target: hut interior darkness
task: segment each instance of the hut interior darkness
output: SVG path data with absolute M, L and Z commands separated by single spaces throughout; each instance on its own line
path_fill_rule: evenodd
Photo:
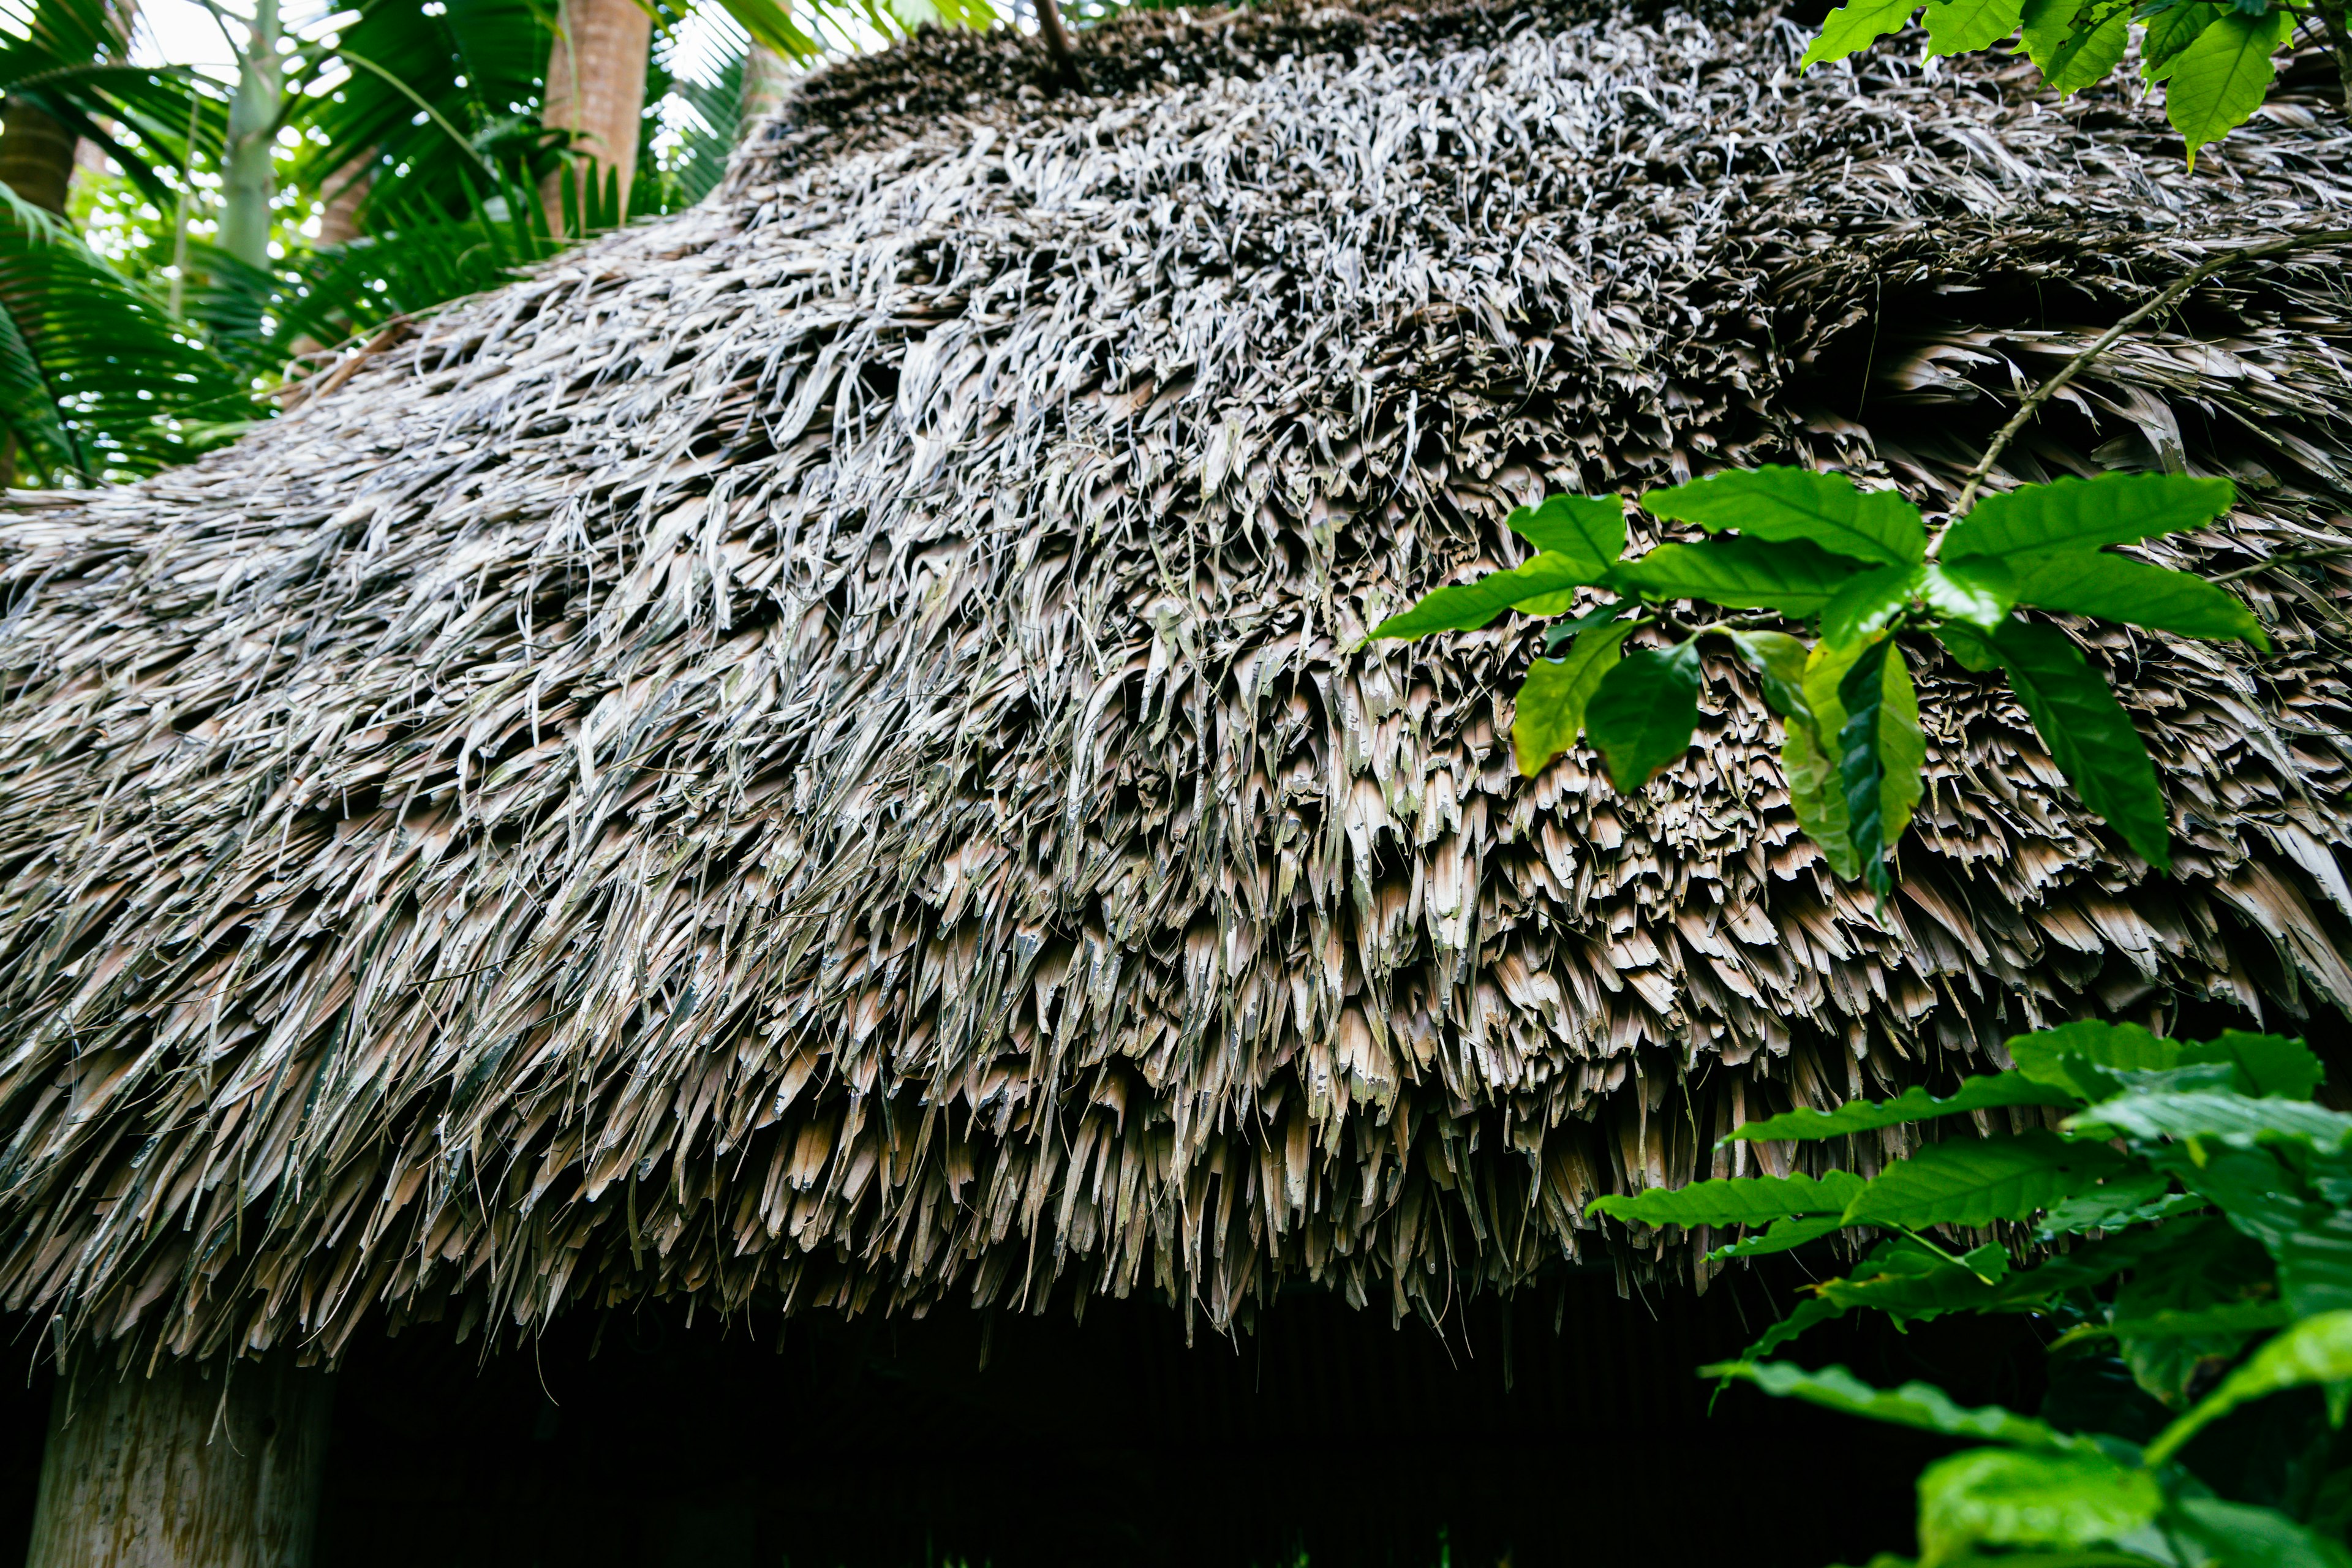
M 2352 999 L 2346 607 L 2343 515 L 2352 465 L 2352 253 L 2326 247 L 2231 271 L 2107 357 L 2008 453 L 1997 482 L 2158 467 L 2233 477 L 2242 505 L 2155 556 L 2236 572 L 2277 653 L 2101 632 L 2170 793 L 2178 864 L 2157 877 L 2077 806 L 2016 706 L 1927 655 L 1928 788 L 1886 910 L 1835 884 L 1788 811 L 1770 721 L 1739 668 L 1714 661 L 1697 745 L 1640 796 L 1612 795 L 1581 751 L 1522 781 L 1508 752 L 1509 694 L 1538 640 L 1523 619 L 1420 645 L 1361 647 L 1364 628 L 1432 584 L 1520 558 L 1505 514 L 1547 489 L 1621 490 L 1753 461 L 1843 468 L 1937 507 L 2014 399 L 2164 280 L 2221 247 L 2343 216 L 2352 150 L 2316 59 L 2189 177 L 2158 110 L 2117 87 L 2056 102 L 2001 57 L 1923 64 L 1898 47 L 1800 75 L 1804 30 L 1780 13 L 1443 3 L 1137 14 L 1082 36 L 1074 89 L 1016 32 L 933 34 L 811 77 L 701 208 L 614 237 L 353 350 L 280 419 L 205 461 L 114 491 L 16 500 L 0 520 L 0 1301 L 91 1377 L 243 1357 L 360 1373 L 391 1333 L 462 1359 L 618 1313 L 831 1315 L 952 1340 L 976 1320 L 1168 1310 L 1173 1344 L 1265 1330 L 1299 1291 L 1426 1334 L 1571 1265 L 1653 1289 L 1707 1283 L 1703 1236 L 1605 1229 L 1583 1217 L 1594 1194 L 1816 1159 L 1872 1168 L 1895 1143 L 1715 1149 L 1743 1119 L 2000 1066 L 2008 1035 L 2070 1016 L 2224 1016 L 2325 1032 Z

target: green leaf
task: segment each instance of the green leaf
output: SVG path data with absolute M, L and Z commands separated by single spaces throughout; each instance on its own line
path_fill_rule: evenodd
M 1805 834 L 1819 847 L 1835 876 L 1852 881 L 1862 870 L 1851 842 L 1846 805 L 1838 769 L 1820 747 L 1812 725 L 1792 719 L 1786 724 L 1780 757 L 1790 791 L 1792 810 Z
M 1777 542 L 1809 541 L 1833 553 L 1877 563 L 1915 565 L 1924 560 L 1926 533 L 1918 510 L 1890 490 L 1864 491 L 1845 477 L 1778 467 L 1728 472 L 1642 496 L 1641 506 L 1661 520 L 1692 521 L 1712 532 L 1732 528 L 1749 537 Z
M 1557 495 L 1547 498 L 1538 506 L 1517 508 L 1507 518 L 1507 527 L 1537 545 L 1538 550 L 1574 561 L 1597 579 L 1622 557 L 1627 535 L 1623 501 L 1618 496 L 1596 497 Z
M 1914 1229 L 1944 1225 L 1983 1226 L 1996 1220 L 2020 1220 L 2066 1197 L 2089 1189 L 2124 1166 L 2124 1157 L 2099 1143 L 2070 1142 L 2044 1131 L 2016 1135 L 1932 1144 L 1889 1166 L 1857 1195 L 1843 1215 L 1848 1224 L 1870 1224 Z
M 2284 1310 L 2273 1300 L 2275 1267 L 2263 1247 L 2249 1239 L 2223 1231 L 2208 1231 L 2219 1243 L 2179 1252 L 2170 1267 L 2152 1266 L 2139 1268 L 2116 1292 L 2110 1328 L 2120 1342 L 2125 1363 L 2142 1389 L 2170 1409 L 2186 1406 L 2190 1387 L 2238 1358 L 2251 1333 L 2276 1325 L 2263 1321 L 2242 1321 L 2246 1308 L 2274 1315 Z
M 1996 638 L 2011 682 L 2059 767 L 2086 805 L 2116 828 L 2135 851 L 2159 871 L 2169 871 L 2168 826 L 2163 797 L 2143 742 L 2102 677 L 2066 637 L 2048 626 L 2012 620 L 2004 624 Z
M 2352 1310 L 2336 1310 L 2308 1318 L 2273 1337 L 2192 1409 L 2174 1422 L 2147 1447 L 2148 1464 L 2161 1464 L 2206 1426 L 2241 1405 L 2291 1387 L 2352 1379 Z
M 1939 1388 L 1916 1381 L 1889 1391 L 1874 1388 L 1840 1365 L 1810 1371 L 1791 1363 L 1748 1359 L 1701 1367 L 1700 1376 L 1744 1381 L 1776 1397 L 1790 1397 L 1849 1415 L 1956 1437 L 1975 1438 L 2041 1452 L 2096 1451 L 2084 1441 L 2061 1433 L 2045 1423 L 1997 1406 L 1971 1408 L 1959 1405 Z
M 1588 701 L 1584 719 L 1591 743 L 1601 752 L 1612 783 L 1621 793 L 1635 790 L 1688 749 L 1696 721 L 1701 672 L 1699 649 L 1695 639 L 1664 650 L 1643 649 L 1627 657 L 1609 668 Z
M 2211 1139 L 2246 1148 L 2271 1137 L 2309 1142 L 2322 1151 L 2338 1151 L 2352 1143 L 2352 1118 L 2311 1103 L 2282 1098 L 2256 1099 L 2227 1091 L 2130 1093 L 2104 1102 L 2066 1121 L 2064 1130 L 2084 1137 L 2121 1137 L 2144 1141 Z
M 1863 1178 L 1843 1171 L 1831 1171 L 1819 1179 L 1801 1173 L 1784 1177 L 1731 1178 L 1696 1182 L 1679 1188 L 1653 1188 L 1638 1194 L 1604 1195 L 1591 1201 L 1586 1213 L 1654 1226 L 1751 1225 L 1791 1215 L 1836 1215 L 1845 1208 L 1864 1188 Z
M 1943 57 L 1984 48 L 2014 32 L 2020 24 L 2020 0 L 1927 0 L 1925 19 L 1929 37 L 1929 56 Z
M 2051 86 L 2064 97 L 2105 77 L 2120 59 L 2128 40 L 2129 5 L 2114 0 L 2024 0 L 2021 44 Z
M 2021 552 L 2126 543 L 2202 526 L 2227 512 L 2234 501 L 2234 489 L 2229 480 L 2166 474 L 2107 474 L 2090 480 L 2063 479 L 2047 485 L 2030 485 L 1981 500 L 1948 530 L 1938 551 L 1942 561 L 1954 563 L 1970 556 L 2003 556 Z
M 1714 1250 L 1706 1255 L 1712 1262 L 1788 1251 L 1843 1228 L 1843 1221 L 1834 1213 L 1789 1216 L 1773 1221 L 1764 1233 Z
M 1991 1108 L 2022 1105 L 2058 1106 L 2079 1104 L 2081 1097 L 2016 1072 L 1967 1079 L 1951 1096 L 1937 1099 L 1923 1087 L 1916 1087 L 1887 1101 L 1852 1101 L 1828 1111 L 1803 1108 L 1741 1125 L 1720 1142 L 1828 1138 Z
M 2007 1039 L 2004 1047 L 2021 1076 L 2071 1092 L 2084 1101 L 2105 1098 L 2115 1090 L 2111 1078 L 2082 1075 L 2074 1067 L 2078 1061 L 2095 1068 L 2133 1071 L 2163 1070 L 2179 1065 L 2185 1042 L 2158 1037 L 2140 1025 L 2084 1020 Z
M 2220 16 L 2173 58 L 2166 83 L 2166 117 L 2187 142 L 2189 168 L 2193 172 L 2197 152 L 2245 121 L 2262 104 L 2274 75 L 2273 54 L 2290 37 L 2296 14 L 2282 6 L 2253 16 L 2232 8 Z
M 2151 1523 L 2163 1507 L 2164 1495 L 2154 1476 L 2087 1446 L 2065 1452 L 2032 1452 L 1996 1447 L 1976 1448 L 1941 1459 L 1919 1477 L 1919 1536 L 1924 1562 L 1950 1563 L 1978 1546 L 2078 1548 L 2119 1541 Z
M 1853 646 L 1874 637 L 1898 619 L 1922 588 L 1926 570 L 1918 566 L 1891 564 L 1853 575 L 1821 610 L 1822 640 L 1836 646 Z
M 1838 60 L 1864 49 L 1878 38 L 1899 31 L 1907 25 L 1916 6 L 1916 0 L 1859 0 L 1829 13 L 1822 32 L 1809 46 L 1801 62 L 1801 69 L 1808 69 L 1815 64 Z
M 2171 1179 L 2159 1171 L 2126 1171 L 2112 1176 L 2095 1187 L 2049 1207 L 2037 1228 L 2038 1238 L 2046 1240 L 2060 1236 L 2096 1230 L 2118 1229 L 2159 1215 L 2150 1211 L 2167 1201 Z M 2202 1201 L 2189 1197 L 2187 1204 L 2193 1205 Z
M 1804 699 L 1803 679 L 1810 649 L 1803 641 L 1788 634 L 1764 631 L 1734 630 L 1727 634 L 1745 660 L 1759 672 L 1767 703 L 1784 719 L 1797 719 L 1810 726 L 1812 717 Z
M 2067 550 L 2019 557 L 2014 602 L 2206 638 L 2241 638 L 2267 652 L 2270 647 L 2265 632 L 2242 601 L 2221 586 L 2189 574 L 2098 551 Z
M 2141 44 L 2144 79 L 2153 84 L 2168 78 L 2177 58 L 2222 14 L 2224 6 L 2203 0 L 2182 0 L 2148 15 Z
M 1411 608 L 1382 621 L 1370 635 L 1374 638 L 1413 638 L 1441 631 L 1475 629 L 1486 626 L 1507 608 L 1598 582 L 1602 574 L 1563 554 L 1545 552 L 1512 570 L 1491 574 L 1470 584 L 1447 586 L 1430 593 Z
M 1840 732 L 1840 779 L 1855 859 L 1868 886 L 1883 900 L 1892 889 L 1885 863 L 1923 792 L 1924 736 L 1918 722 L 1916 697 L 1900 651 L 1889 638 L 1873 646 L 1851 668 L 1840 683 L 1839 699 L 1848 716 Z
M 1745 1353 L 1750 1359 L 1767 1354 L 1799 1337 L 1811 1327 L 1843 1317 L 1849 1309 L 1838 1303 L 1820 1297 L 1801 1300 L 1785 1318 L 1772 1323 Z M 1721 1375 L 1721 1368 L 1701 1368 L 1701 1375 Z
M 2012 572 L 2007 563 L 1997 557 L 1973 557 L 1946 565 L 1931 562 L 1927 567 L 1918 592 L 1929 608 L 1938 615 L 1988 634 L 2004 621 L 2016 599 Z
M 2352 1568 L 2352 1556 L 2339 1542 L 2331 1540 L 2271 1509 L 2206 1497 L 2179 1499 L 2174 1507 L 2182 1522 L 2174 1529 L 2205 1549 L 2221 1568 Z
M 2295 1139 L 2257 1135 L 2251 1144 L 2242 1140 L 2174 1142 L 2150 1152 L 2150 1158 L 2179 1179 L 2185 1186 L 2220 1206 L 2228 1226 L 2262 1245 L 2277 1264 L 2279 1291 L 2291 1310 L 2302 1316 L 2352 1308 L 2352 1215 L 2342 1206 L 2343 1189 L 2336 1185 L 2328 1171 L 2349 1163 L 2343 1152 L 2319 1152 Z M 2306 1194 L 2304 1182 L 2280 1158 L 2281 1152 L 2299 1156 L 2329 1197 L 2315 1202 Z
M 2275 1036 L 2229 1030 L 2215 1041 L 2192 1045 L 2184 1049 L 2184 1061 L 2229 1061 L 2236 1067 L 2239 1091 L 2251 1095 L 2309 1100 L 2326 1075 L 2318 1057 L 2303 1042 Z
M 1629 621 L 1587 631 L 1577 639 L 1565 658 L 1536 658 L 1516 699 L 1512 739 L 1518 768 L 1523 776 L 1536 777 L 1553 758 L 1574 744 L 1584 725 L 1587 704 L 1603 679 L 1616 664 L 1622 641 L 1635 626 Z
M 1713 538 L 1694 544 L 1668 543 L 1619 566 L 1611 580 L 1662 599 L 1696 599 L 1733 609 L 1773 609 L 1794 617 L 1809 616 L 1821 611 L 1856 571 L 1850 561 L 1801 540 L 1779 542 L 1743 534 Z
M 1554 625 L 1547 628 L 1544 648 L 1546 657 L 1557 657 L 1559 647 L 1585 630 L 1607 624 L 1624 616 L 1630 606 L 1623 603 L 1610 603 L 1602 605 L 1581 616 Z
M 1949 621 L 1935 628 L 1935 637 L 1961 667 L 1974 672 L 1987 672 L 2001 667 L 1998 647 L 1984 632 L 1964 622 Z

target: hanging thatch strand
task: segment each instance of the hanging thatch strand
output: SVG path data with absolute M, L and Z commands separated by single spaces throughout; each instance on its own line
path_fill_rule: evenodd
M 1077 40 L 1087 92 L 1045 90 L 1043 54 L 1016 37 L 934 36 L 817 78 L 704 209 L 604 243 L 380 346 L 289 417 L 195 468 L 1 523 L 0 1300 L 78 1331 L 191 1352 L 293 1341 L 331 1355 L 362 1320 L 538 1325 L 561 1305 L 664 1296 L 861 1309 L 1164 1290 L 1223 1322 L 1286 1279 L 1423 1312 L 1601 1242 L 1580 1216 L 1591 1194 L 1730 1167 L 1709 1143 L 1742 1118 L 1995 1061 L 2004 1034 L 2063 1016 L 2219 997 L 2278 1022 L 2349 1002 L 2344 576 L 2325 564 L 2245 579 L 2280 654 L 2106 635 L 2168 780 L 2182 851 L 2169 880 L 2128 859 L 2071 800 L 2018 710 L 1957 671 L 1930 672 L 1931 789 L 1883 927 L 1794 831 L 1760 706 L 1718 662 L 1698 747 L 1638 799 L 1612 795 L 1582 752 L 1523 783 L 1505 741 L 1529 626 L 1360 649 L 1365 626 L 1435 582 L 1518 558 L 1503 514 L 1547 488 L 1618 489 L 1759 459 L 1838 465 L 1948 502 L 1972 437 L 2144 291 L 2217 248 L 2347 206 L 2352 147 L 2293 95 L 2185 178 L 2156 110 L 2114 96 L 2059 105 L 2014 73 L 1873 58 L 1800 77 L 1790 24 L 1528 8 L 1143 14 Z M 2222 568 L 2338 544 L 2352 466 L 2352 255 L 2326 251 L 2218 279 L 2069 391 L 1995 481 L 2144 464 L 2235 474 L 2249 503 L 2182 552 Z

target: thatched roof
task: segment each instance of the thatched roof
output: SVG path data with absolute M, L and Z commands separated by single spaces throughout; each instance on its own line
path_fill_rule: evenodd
M 1165 1291 L 1223 1322 L 1285 1281 L 1318 1280 L 1383 1310 L 1425 1310 L 1606 1246 L 1580 1215 L 1595 1192 L 1686 1178 L 1739 1119 L 1979 1066 L 2037 1021 L 2224 1001 L 2279 1024 L 2348 1004 L 2344 577 L 2326 564 L 2244 580 L 2281 653 L 2107 636 L 2165 770 L 2183 847 L 2174 878 L 2154 877 L 2073 804 L 2017 709 L 1957 670 L 1934 677 L 1932 785 L 1884 927 L 1793 830 L 1761 708 L 1718 662 L 1698 747 L 1638 799 L 1613 795 L 1581 752 L 1521 782 L 1505 739 L 1529 626 L 1361 650 L 1364 627 L 1434 582 L 1519 556 L 1502 516 L 1547 487 L 1601 489 L 1767 458 L 1890 475 L 1932 506 L 2014 391 L 2197 256 L 2347 205 L 2352 151 L 2333 116 L 2291 95 L 2187 178 L 2157 110 L 2116 95 L 2057 105 L 1996 61 L 1922 69 L 1893 50 L 1799 78 L 1790 23 L 1529 7 L 1139 15 L 1086 38 L 1088 92 L 1055 93 L 1035 50 L 1007 35 L 934 37 L 819 77 L 702 209 L 615 238 L 352 358 L 295 414 L 193 468 L 0 523 L 7 593 L 0 720 L 0 1301 L 186 1352 L 292 1340 L 331 1354 L 362 1321 L 537 1324 L 562 1306 L 666 1296 L 859 1310 Z M 2223 567 L 2341 542 L 2352 447 L 2347 254 L 2327 250 L 2225 278 L 2092 378 L 2015 453 L 2012 477 L 2169 462 L 2238 476 L 2248 503 L 2186 552 Z M 1673 1263 L 1685 1238 L 1642 1237 L 1617 1256 Z

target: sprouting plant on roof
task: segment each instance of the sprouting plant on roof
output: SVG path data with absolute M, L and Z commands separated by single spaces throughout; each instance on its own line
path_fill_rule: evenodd
M 2133 22 L 2143 24 L 2139 53 L 2140 74 L 2148 88 L 2164 87 L 2167 119 L 2183 137 L 2191 170 L 2200 147 L 2221 140 L 2260 109 L 2275 77 L 2275 57 L 2294 37 L 2298 23 L 2316 21 L 2324 30 L 2338 68 L 2347 114 L 2352 112 L 2352 27 L 2347 27 L 2345 0 L 1925 0 L 1924 16 L 1930 58 L 1984 49 L 2014 38 L 2010 52 L 2028 55 L 2049 86 L 2066 97 L 2105 79 L 2124 63 Z M 1911 25 L 1921 0 L 1853 0 L 1830 14 L 1801 61 L 1803 68 L 1846 58 Z
M 1971 1114 L 2052 1120 L 2055 1128 L 1932 1142 L 1867 1180 L 1848 1172 L 1731 1178 L 1595 1199 L 1592 1211 L 1640 1227 L 1746 1226 L 1749 1235 L 1710 1254 L 1717 1261 L 1790 1250 L 1839 1235 L 1874 1244 L 1845 1275 L 1822 1281 L 1738 1360 L 1702 1369 L 1704 1375 L 1977 1444 L 1928 1467 L 1917 1480 L 1919 1567 L 1997 1563 L 2015 1568 L 2347 1568 L 2346 1530 L 2352 1518 L 2352 1447 L 2343 1429 L 2352 1400 L 2352 1118 L 2313 1102 L 2324 1069 L 2299 1041 L 2233 1031 L 2208 1043 L 2160 1038 L 2136 1026 L 2080 1023 L 2009 1041 L 2012 1070 L 1968 1079 L 1943 1099 L 1917 1088 L 1891 1101 L 1792 1111 L 1739 1127 L 1727 1142 L 1821 1141 Z M 2050 1391 L 2038 1415 L 1962 1406 L 1932 1384 L 1878 1389 L 1836 1365 L 1817 1371 L 1768 1357 L 1816 1325 L 1857 1311 L 1883 1311 L 1897 1327 L 1946 1314 L 2028 1313 L 2049 1331 Z
M 2347 237 L 2336 231 L 2281 237 L 2207 261 L 2126 316 L 2021 403 L 1969 473 L 1949 517 L 1932 530 L 1920 510 L 1891 489 L 1870 489 L 1843 476 L 1780 467 L 1727 472 L 1641 495 L 1638 506 L 1660 522 L 1696 525 L 1706 538 L 1661 544 L 1629 559 L 1626 505 L 1619 496 L 1555 496 L 1511 513 L 1507 524 L 1539 552 L 1518 567 L 1434 591 L 1372 628 L 1372 638 L 1406 638 L 1484 626 L 1510 608 L 1538 616 L 1567 614 L 1585 588 L 1615 597 L 1552 627 L 1517 694 L 1512 740 L 1519 771 L 1531 778 L 1582 736 L 1598 751 L 1617 790 L 1636 791 L 1689 748 L 1696 725 L 1705 641 L 1719 637 L 1757 670 L 1765 700 L 1785 725 L 1781 757 L 1794 815 L 1839 877 L 1863 881 L 1882 901 L 1893 888 L 1892 857 L 1922 795 L 1925 748 L 1910 649 L 1937 644 L 1967 670 L 2005 678 L 2074 791 L 2151 867 L 2170 868 L 2167 806 L 2145 744 L 2104 677 L 2062 631 L 2021 611 L 2056 611 L 2201 638 L 2239 639 L 2267 651 L 2268 637 L 2243 603 L 2215 581 L 2116 553 L 2115 547 L 2209 526 L 2231 510 L 2235 492 L 2228 479 L 2120 472 L 1977 496 L 2003 449 L 2047 400 L 2135 325 L 2231 263 Z M 1692 624 L 1671 606 L 1693 603 L 1745 614 Z M 1655 629 L 1667 646 L 1625 651 L 1634 635 Z

